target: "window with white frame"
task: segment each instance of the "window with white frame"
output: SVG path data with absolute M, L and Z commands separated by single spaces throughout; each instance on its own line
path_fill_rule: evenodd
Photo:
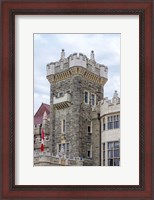
M 107 151 L 108 157 L 108 166 L 120 166 L 120 145 L 119 141 L 115 141 L 113 142 L 108 142 L 108 151 L 107 149 L 108 153 Z
M 70 147 L 69 143 L 66 143 L 66 150 L 68 153 L 70 148 L 69 145 Z
M 91 144 L 87 152 L 87 156 L 88 158 L 92 158 L 92 146 Z
M 86 91 L 84 93 L 84 100 L 85 104 L 89 104 L 89 93 L 90 92 Z
M 106 128 L 105 125 L 105 116 L 103 119 L 103 130 L 104 132 Z
M 120 128 L 120 115 L 111 115 L 113 116 L 108 116 L 107 121 L 107 126 L 108 130 L 113 129 Z M 104 127 L 105 126 L 103 121 L 103 130 L 105 130 Z
M 88 133 L 91 133 L 91 126 L 88 126 Z
M 70 149 L 70 144 L 68 143 L 60 143 L 58 146 L 58 152 L 62 152 L 61 151 L 64 153 L 69 153 Z
M 87 130 L 88 134 L 91 134 L 92 132 L 92 121 L 89 121 L 88 123 Z
M 62 119 L 61 124 L 61 132 L 64 133 L 66 132 L 66 120 L 64 119 Z
M 114 128 L 119 128 L 120 126 L 120 115 L 114 115 Z
M 92 93 L 91 96 L 91 105 L 94 106 L 96 105 L 96 95 Z
M 109 116 L 108 119 L 108 130 L 113 129 L 113 116 Z
M 58 149 L 59 152 L 61 152 L 61 144 L 59 144 Z

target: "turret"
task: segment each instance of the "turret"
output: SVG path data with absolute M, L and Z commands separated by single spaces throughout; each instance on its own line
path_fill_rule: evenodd
M 95 60 L 94 51 L 92 50 L 90 55 L 90 59 L 94 61 Z
M 61 54 L 61 59 L 63 60 L 65 57 L 65 53 L 64 49 L 62 49 Z

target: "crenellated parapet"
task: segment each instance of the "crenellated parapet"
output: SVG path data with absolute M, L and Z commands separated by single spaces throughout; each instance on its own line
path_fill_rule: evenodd
M 108 98 L 103 98 L 105 99 L 101 100 L 100 105 L 100 116 L 109 115 L 107 114 L 113 113 L 120 112 L 120 97 L 119 99 L 118 94 L 116 90 L 113 96 L 112 100 L 108 100 Z
M 56 62 L 52 62 L 48 64 L 47 65 L 47 76 L 48 80 L 55 80 L 54 77 L 55 75 L 60 74 L 64 74 L 62 73 L 67 72 L 69 73 L 65 73 L 64 76 L 64 78 L 66 74 L 68 76 L 72 70 L 70 69 L 77 68 L 82 68 L 86 71 L 107 81 L 108 75 L 108 67 L 102 64 L 97 63 L 95 60 L 94 56 L 94 52 L 92 50 L 91 53 L 90 58 L 89 58 L 85 55 L 81 53 L 74 53 L 65 58 L 65 53 L 63 49 L 62 51 L 60 60 Z
M 72 159 L 68 158 L 65 156 L 57 156 L 59 155 L 54 156 L 48 152 L 40 152 L 38 153 L 34 152 L 34 166 L 80 166 L 87 165 L 88 166 L 92 165 L 92 160 L 88 159 L 82 159 L 79 157 L 75 157 Z

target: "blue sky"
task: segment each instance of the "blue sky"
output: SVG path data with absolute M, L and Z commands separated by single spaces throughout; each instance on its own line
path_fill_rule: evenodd
M 85 54 L 89 59 L 91 50 L 94 50 L 96 62 L 108 66 L 108 80 L 104 88 L 104 97 L 111 99 L 115 90 L 117 90 L 120 97 L 120 34 L 34 34 L 34 114 L 38 109 L 42 102 L 49 104 L 50 100 L 50 85 L 46 77 L 46 66 L 48 63 L 58 61 L 60 58 L 61 50 L 64 49 L 65 51 L 65 56 L 67 57 L 71 54 L 76 52 Z

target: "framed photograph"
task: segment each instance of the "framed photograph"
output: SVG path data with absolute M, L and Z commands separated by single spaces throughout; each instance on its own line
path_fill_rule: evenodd
M 152 116 L 153 112 L 152 105 L 152 77 L 153 73 L 152 62 L 152 29 L 153 1 L 141 1 L 133 2 L 128 0 L 125 4 L 121 1 L 65 1 L 13 1 L 1 1 L 2 19 L 2 29 L 1 39 L 2 59 L 1 76 L 2 100 L 1 104 L 2 122 L 1 144 L 2 148 L 2 199 L 24 198 L 75 199 L 94 199 L 101 198 L 106 199 L 110 198 L 125 199 L 154 199 L 153 189 L 152 146 Z

